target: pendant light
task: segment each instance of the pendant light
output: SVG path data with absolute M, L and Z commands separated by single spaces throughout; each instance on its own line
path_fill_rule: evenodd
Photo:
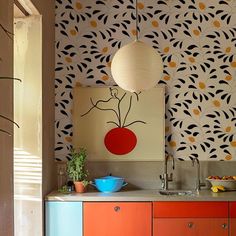
M 147 90 L 155 86 L 161 78 L 163 70 L 163 65 L 162 58 L 154 48 L 150 46 L 139 40 L 138 29 L 138 13 L 137 0 L 136 1 L 136 40 L 120 48 L 115 54 L 112 61 L 111 68 L 111 72 L 114 80 L 118 86 L 125 90 L 132 92 L 138 92 L 142 91 Z

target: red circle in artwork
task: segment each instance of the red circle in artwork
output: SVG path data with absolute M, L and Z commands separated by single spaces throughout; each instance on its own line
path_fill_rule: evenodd
M 135 133 L 130 130 L 126 128 L 116 127 L 118 128 L 111 129 L 106 135 L 104 139 L 104 142 L 107 149 L 113 154 L 120 155 L 124 155 L 132 151 L 135 147 L 137 143 L 137 139 Z

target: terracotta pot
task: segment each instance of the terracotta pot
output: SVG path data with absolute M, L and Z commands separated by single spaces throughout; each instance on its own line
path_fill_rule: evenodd
M 86 187 L 85 187 L 83 182 L 81 181 L 77 182 L 74 182 L 75 187 L 75 191 L 78 193 L 82 193 L 86 191 Z

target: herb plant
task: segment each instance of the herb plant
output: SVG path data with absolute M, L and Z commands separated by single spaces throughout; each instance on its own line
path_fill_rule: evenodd
M 67 166 L 67 171 L 68 177 L 70 177 L 74 182 L 81 181 L 86 185 L 88 184 L 88 181 L 86 179 L 88 175 L 88 171 L 85 167 L 85 165 L 87 154 L 86 149 L 82 148 L 80 148 L 78 152 L 74 149 L 71 150 L 71 160 L 68 161 Z

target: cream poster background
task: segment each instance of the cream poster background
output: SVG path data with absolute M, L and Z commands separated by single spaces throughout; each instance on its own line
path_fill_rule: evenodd
M 74 89 L 73 112 L 73 143 L 75 148 L 82 147 L 86 148 L 89 152 L 88 160 L 111 161 L 149 161 L 164 160 L 164 88 L 155 88 L 149 91 L 143 92 L 139 95 L 130 93 L 116 87 L 108 88 L 85 88 L 77 87 Z M 107 149 L 104 143 L 104 138 L 109 131 L 118 127 L 125 127 L 134 133 L 137 139 L 137 143 L 132 151 L 124 155 L 115 155 Z M 118 122 L 116 114 L 120 117 Z M 120 102 L 115 98 L 115 96 L 119 98 Z

